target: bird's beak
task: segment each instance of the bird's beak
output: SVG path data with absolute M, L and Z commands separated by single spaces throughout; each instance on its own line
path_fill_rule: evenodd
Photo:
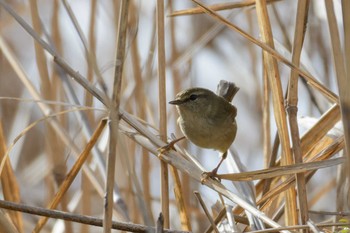
M 184 103 L 184 101 L 179 99 L 175 99 L 175 100 L 170 101 L 169 104 L 176 105 L 180 105 L 180 104 Z

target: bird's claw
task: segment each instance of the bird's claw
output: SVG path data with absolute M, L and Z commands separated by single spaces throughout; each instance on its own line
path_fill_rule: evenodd
M 210 178 L 211 179 L 215 180 L 219 182 L 221 182 L 221 180 L 217 177 L 217 173 L 216 171 L 212 171 L 210 172 L 203 172 L 201 175 L 201 184 L 205 184 L 203 183 Z
M 163 154 L 171 150 L 177 151 L 174 146 L 175 144 L 181 140 L 182 140 L 186 137 L 180 137 L 182 138 L 174 139 L 166 145 L 157 149 L 157 150 L 159 153 L 158 158 L 159 156 L 159 155 Z M 175 138 L 175 136 L 172 137 Z
M 177 151 L 174 146 L 176 142 L 172 141 L 171 142 L 164 146 L 157 149 L 158 153 L 159 151 L 159 155 L 161 154 L 165 154 L 167 152 L 171 150 Z

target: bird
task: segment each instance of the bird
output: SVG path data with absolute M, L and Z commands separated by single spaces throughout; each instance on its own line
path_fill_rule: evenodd
M 236 117 L 237 113 L 236 107 L 223 97 L 216 94 L 210 90 L 205 88 L 196 87 L 183 90 L 177 94 L 174 100 L 170 101 L 169 104 L 176 106 L 179 116 L 177 122 L 184 136 L 194 144 L 199 147 L 204 148 L 218 150 L 221 154 L 221 159 L 215 168 L 210 172 L 208 172 L 204 175 L 211 177 L 215 177 L 222 162 L 226 159 L 228 150 L 236 137 L 237 129 Z M 238 91 L 238 87 L 234 86 L 235 90 L 234 94 Z M 173 141 L 176 142 L 185 137 Z

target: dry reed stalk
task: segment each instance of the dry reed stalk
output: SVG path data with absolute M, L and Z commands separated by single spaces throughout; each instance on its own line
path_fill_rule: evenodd
M 166 121 L 167 117 L 166 105 L 165 72 L 166 65 L 165 64 L 166 59 L 165 54 L 164 14 L 164 4 L 163 0 L 157 0 L 157 28 L 158 56 L 158 64 L 159 86 L 159 97 L 160 125 L 160 129 L 159 129 L 162 140 L 167 141 L 167 125 Z M 185 223 L 183 225 L 185 230 L 189 229 L 189 219 L 184 203 L 184 199 L 182 193 L 182 188 L 180 178 L 178 172 L 175 167 L 170 166 L 170 170 L 175 184 L 174 192 L 180 214 L 181 223 Z M 170 223 L 169 218 L 169 185 L 167 165 L 163 162 L 161 162 L 162 194 L 162 209 L 164 217 L 164 225 L 167 229 Z
M 298 84 L 299 74 L 292 69 L 288 87 L 287 109 L 292 142 L 292 147 L 294 159 L 295 164 L 303 164 L 303 157 L 301 147 L 299 128 L 297 120 L 298 104 Z M 292 62 L 299 66 L 300 64 L 301 51 L 303 46 L 308 16 L 308 12 L 310 1 L 298 1 L 294 38 L 292 56 Z M 303 226 L 309 220 L 308 214 L 308 209 L 305 180 L 304 173 L 297 173 L 296 176 L 297 190 L 297 194 L 299 209 L 299 218 Z M 303 232 L 308 232 L 307 230 Z
M 182 173 L 182 184 L 180 180 L 176 181 L 176 186 L 174 190 L 175 196 L 177 200 L 177 205 L 180 213 L 180 220 L 183 230 L 191 231 L 192 229 L 190 219 L 190 215 L 188 210 L 190 205 L 190 194 L 191 196 L 190 179 L 186 174 Z M 176 60 L 179 55 L 178 49 L 176 43 L 176 27 L 174 18 L 169 20 L 170 28 L 170 40 L 171 52 L 170 63 L 172 63 Z M 181 83 L 181 77 L 179 69 L 172 67 L 173 87 L 174 93 L 180 92 L 182 88 Z M 174 1 L 170 0 L 169 5 L 169 9 L 171 13 L 173 10 Z M 177 126 L 176 131 L 179 136 L 179 128 Z M 179 179 L 177 173 L 176 175 L 175 171 L 173 175 L 177 177 L 176 179 Z
M 341 1 L 342 5 L 342 10 L 344 33 L 344 37 L 345 61 L 345 65 L 346 69 L 349 69 L 350 65 L 350 45 L 349 41 L 350 35 L 350 13 L 349 15 L 350 7 L 350 3 L 347 1 Z M 350 79 L 349 76 L 349 72 L 347 72 L 347 73 L 346 79 L 348 83 Z M 347 94 L 346 99 L 348 99 L 348 92 Z
M 4 200 L 15 202 L 20 202 L 20 194 L 19 185 L 15 175 L 11 164 L 9 159 L 7 157 L 6 162 L 4 168 L 3 174 L 1 177 L 2 193 L 3 191 Z M 13 224 L 19 232 L 24 232 L 22 214 L 18 212 L 15 212 L 9 211 L 9 216 Z M 2 160 L 7 150 L 6 145 L 6 141 L 4 135 L 2 123 L 0 121 L 0 159 Z
M 115 66 L 114 75 L 114 80 L 112 96 L 111 100 L 111 104 L 109 107 L 109 129 L 110 135 L 108 152 L 107 165 L 107 173 L 105 190 L 106 190 L 105 198 L 104 211 L 103 232 L 107 233 L 111 232 L 113 212 L 113 206 L 114 200 L 113 196 L 114 192 L 115 168 L 116 164 L 116 153 L 118 138 L 119 116 L 120 110 L 119 110 L 121 95 L 121 88 L 124 64 L 125 60 L 126 41 L 127 33 L 128 20 L 129 6 L 129 0 L 125 0 L 121 2 L 119 12 L 118 26 L 116 48 L 116 56 L 115 61 L 117 62 Z
M 156 7 L 156 13 L 157 21 L 156 19 L 157 27 L 157 45 L 158 51 L 157 55 L 158 86 L 159 94 L 158 98 L 159 110 L 159 131 L 161 139 L 165 142 L 167 141 L 167 125 L 166 117 L 167 119 L 166 102 L 166 75 L 165 71 L 166 67 L 165 62 L 166 59 L 165 54 L 165 46 L 164 23 L 164 0 L 157 0 Z M 162 213 L 164 217 L 164 227 L 168 229 L 170 224 L 169 201 L 169 184 L 168 165 L 164 161 L 160 161 L 161 196 Z
M 90 13 L 91 17 L 89 23 L 89 31 L 88 38 L 89 50 L 88 50 L 92 55 L 90 60 L 95 60 L 92 62 L 96 63 L 96 54 L 95 56 L 96 50 L 96 39 L 95 35 L 96 31 L 96 25 L 95 27 L 96 22 L 97 6 L 97 0 L 92 0 L 91 3 L 91 8 Z M 91 83 L 93 82 L 94 78 L 94 70 L 93 65 L 88 65 L 87 70 L 87 80 Z M 85 92 L 85 98 L 84 102 L 86 106 L 92 106 L 93 104 L 93 96 L 92 96 L 87 92 Z M 90 123 L 91 124 L 95 123 L 95 119 L 94 114 L 90 113 L 88 113 L 87 117 Z
M 346 74 L 345 83 L 343 88 L 350 86 L 350 30 L 350 1 L 341 1 L 342 5 L 343 26 L 344 34 L 344 54 Z M 350 95 L 348 89 L 341 97 L 343 103 L 342 110 L 342 116 L 344 131 L 346 135 L 347 146 L 346 150 L 348 162 L 345 166 L 347 170 L 347 178 L 348 184 L 350 179 L 350 159 L 349 136 L 350 132 L 349 127 L 349 121 L 350 115 L 349 117 Z M 346 190 L 346 193 L 349 193 L 349 185 Z M 349 197 L 346 198 L 349 200 Z
M 281 162 L 282 165 L 288 165 L 292 164 L 293 159 L 290 150 L 289 134 L 288 131 L 286 115 L 284 105 L 283 93 L 277 62 L 272 56 L 265 52 L 263 54 L 263 60 L 264 66 L 266 70 L 269 81 L 270 87 L 272 92 L 272 96 L 273 108 L 277 127 L 282 149 Z M 267 10 L 266 1 L 262 0 L 256 1 L 256 7 L 259 26 L 263 42 L 264 42 L 273 49 L 274 49 L 273 35 L 272 34 L 271 25 L 268 14 Z M 286 225 L 293 225 L 297 224 L 296 197 L 294 189 L 289 189 L 285 194 L 286 202 L 285 209 L 285 221 Z
M 337 79 L 339 95 L 340 103 L 341 117 L 343 125 L 345 140 L 345 148 L 344 152 L 347 159 L 347 163 L 343 165 L 346 167 L 347 172 L 344 172 L 344 179 L 349 181 L 350 179 L 350 121 L 349 123 L 350 115 L 349 111 L 350 109 L 350 95 L 348 89 L 350 85 L 350 77 L 347 73 L 349 68 L 345 66 L 346 62 L 344 59 L 344 55 L 339 34 L 337 21 L 335 16 L 333 2 L 328 0 L 325 0 L 326 9 L 331 40 L 333 57 L 336 77 Z M 350 190 L 350 186 L 348 182 L 345 182 L 346 186 L 343 191 Z M 343 200 L 348 203 L 348 200 Z M 349 199 L 345 197 L 344 199 Z
M 269 166 L 271 162 L 275 160 L 272 158 L 271 149 L 271 130 L 270 119 L 271 121 L 270 114 L 270 95 L 271 91 L 269 83 L 269 81 L 266 69 L 264 69 L 263 74 L 263 99 L 262 103 L 263 109 L 262 108 L 263 115 L 262 119 L 263 129 L 263 146 L 264 164 L 266 168 L 271 167 Z

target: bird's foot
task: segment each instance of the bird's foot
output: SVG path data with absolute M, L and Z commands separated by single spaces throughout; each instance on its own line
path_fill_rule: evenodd
M 164 146 L 157 149 L 157 150 L 159 153 L 160 154 L 164 154 L 171 150 L 172 150 L 176 151 L 175 146 L 174 148 L 175 142 L 174 144 L 172 140 L 171 142 Z
M 157 150 L 159 153 L 159 155 L 163 154 L 171 150 L 177 151 L 174 146 L 177 142 L 185 138 L 186 137 L 180 137 L 182 138 L 175 139 L 170 142 L 166 145 L 157 149 Z
M 209 172 L 203 172 L 201 175 L 201 184 L 205 184 L 203 183 L 210 178 L 211 179 L 215 180 L 219 182 L 221 182 L 221 181 L 217 176 L 217 171 L 215 168 L 213 171 Z

